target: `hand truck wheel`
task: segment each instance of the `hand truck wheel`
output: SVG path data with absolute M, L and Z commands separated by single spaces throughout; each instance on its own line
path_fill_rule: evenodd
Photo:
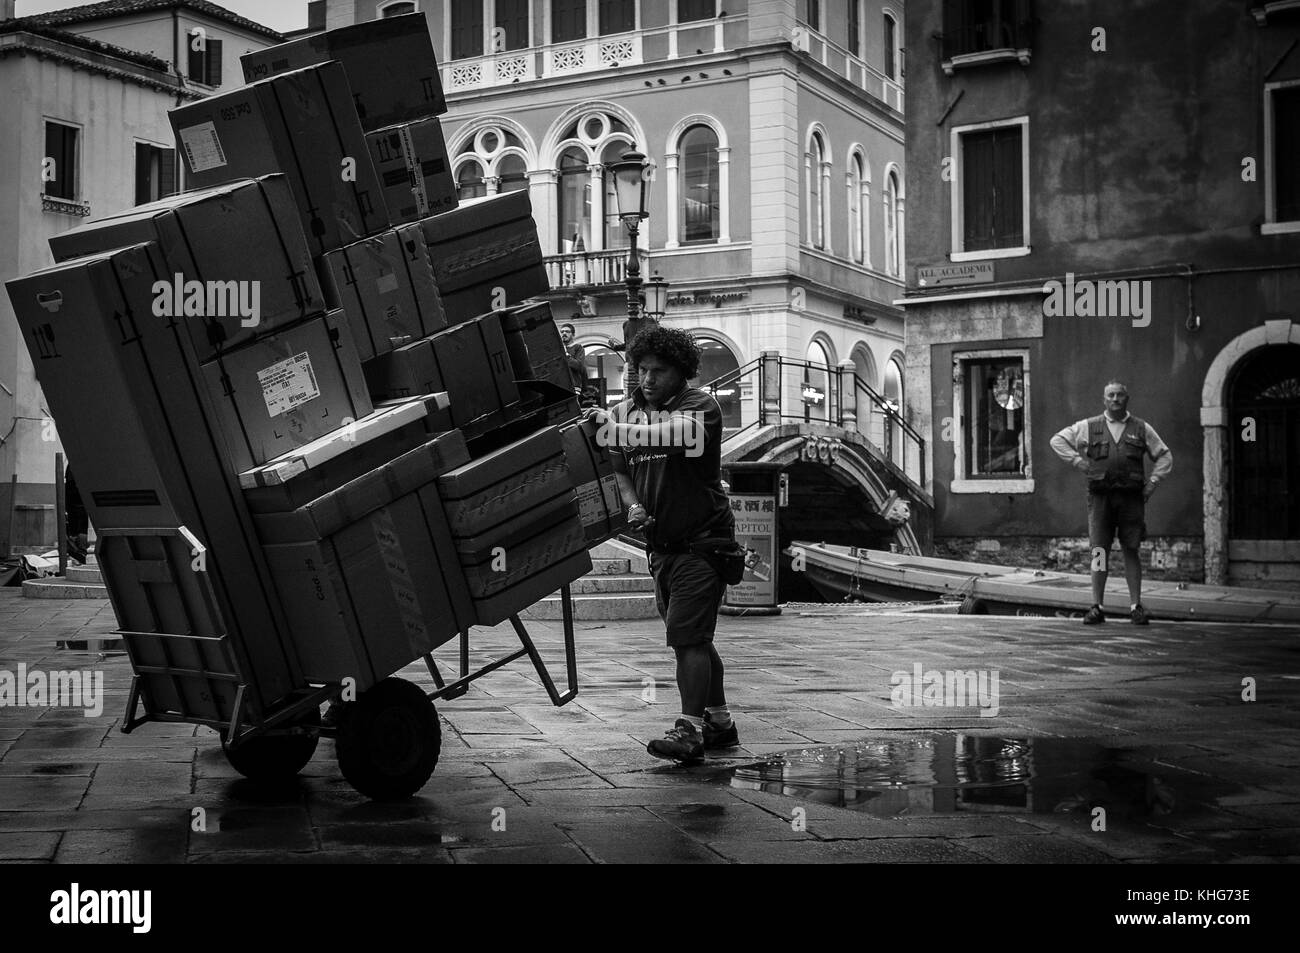
M 409 797 L 421 789 L 431 776 L 440 754 L 441 731 L 436 710 L 422 689 L 406 680 L 390 676 L 360 694 L 356 701 L 343 703 L 338 710 L 337 760 L 343 777 L 359 792 L 375 800 L 391 800 Z
M 989 614 L 988 604 L 984 600 L 976 598 L 972 596 L 966 596 L 959 607 L 958 614 L 965 615 L 985 615 Z
M 310 762 L 318 745 L 319 733 L 308 730 L 300 733 L 258 735 L 232 746 L 223 738 L 222 743 L 223 751 L 230 764 L 242 775 L 252 781 L 263 783 L 283 783 L 293 778 Z

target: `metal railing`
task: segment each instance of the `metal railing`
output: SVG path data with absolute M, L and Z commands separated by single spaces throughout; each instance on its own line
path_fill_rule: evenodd
M 859 432 L 879 450 L 886 463 L 923 490 L 926 482 L 926 441 L 902 416 L 901 409 L 865 382 L 850 365 L 832 366 L 782 357 L 770 352 L 700 387 L 715 396 L 718 390 L 735 385 L 741 389 L 741 426 L 726 428 L 727 439 L 759 427 L 788 422 L 817 423 Z
M 544 260 L 550 287 L 555 288 L 576 286 L 621 284 L 625 282 L 628 248 L 597 251 L 579 252 L 548 256 Z M 649 254 L 643 249 L 638 249 L 638 256 L 644 273 Z

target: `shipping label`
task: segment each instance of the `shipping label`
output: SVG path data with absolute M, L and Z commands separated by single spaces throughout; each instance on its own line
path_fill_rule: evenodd
M 258 378 L 269 415 L 275 417 L 287 412 L 319 396 L 320 392 L 309 354 L 304 352 L 274 364 L 257 372 Z
M 199 173 L 227 165 L 227 159 L 213 123 L 208 122 L 182 129 L 179 134 L 191 172 Z
M 606 508 L 599 481 L 592 481 L 580 485 L 576 488 L 576 492 L 580 518 L 583 525 L 588 526 L 602 522 L 606 516 Z

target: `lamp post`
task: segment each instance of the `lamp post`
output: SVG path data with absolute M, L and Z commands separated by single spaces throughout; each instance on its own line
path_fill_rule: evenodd
M 615 192 L 619 216 L 629 233 L 630 242 L 625 274 L 628 303 L 628 317 L 623 326 L 624 347 L 629 347 L 636 336 L 648 323 L 649 319 L 642 315 L 640 301 L 641 277 L 638 250 L 638 235 L 640 222 L 648 217 L 649 164 L 645 155 L 633 150 L 608 166 L 615 179 Z M 626 396 L 630 397 L 640 378 L 634 365 L 628 360 L 626 366 Z

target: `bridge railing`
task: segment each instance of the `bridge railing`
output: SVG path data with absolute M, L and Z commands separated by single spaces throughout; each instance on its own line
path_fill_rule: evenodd
M 719 390 L 738 390 L 741 394 L 739 426 L 727 427 L 728 438 L 762 426 L 789 422 L 820 423 L 858 432 L 877 448 L 888 463 L 920 487 L 925 487 L 925 440 L 902 416 L 901 407 L 879 393 L 857 374 L 851 362 L 833 366 L 783 357 L 775 352 L 766 352 L 758 358 L 700 387 L 716 395 Z

